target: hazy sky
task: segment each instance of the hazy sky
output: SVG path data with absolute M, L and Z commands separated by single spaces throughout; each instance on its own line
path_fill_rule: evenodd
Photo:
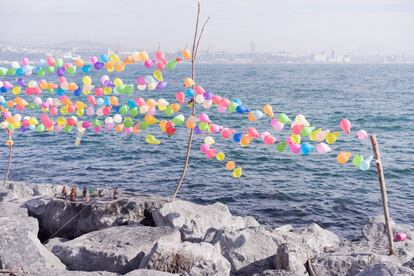
M 257 51 L 264 52 L 283 50 L 296 50 L 309 53 L 317 51 L 334 49 L 345 54 L 414 54 L 414 0 L 232 0 L 202 0 L 202 18 L 210 16 L 210 21 L 206 29 L 202 49 L 212 44 L 219 49 L 230 51 L 249 51 L 251 41 L 255 42 Z M 0 40 L 23 43 L 40 44 L 69 41 L 94 41 L 114 44 L 119 43 L 121 47 L 140 49 L 156 49 L 160 43 L 163 50 L 175 50 L 191 43 L 196 7 L 196 0 L 4 0 L 0 0 Z

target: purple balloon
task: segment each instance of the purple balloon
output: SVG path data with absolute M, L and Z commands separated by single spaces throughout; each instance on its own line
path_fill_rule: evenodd
M 206 92 L 203 94 L 205 100 L 209 100 L 212 99 L 213 95 L 212 93 Z
M 56 72 L 59 77 L 63 76 L 65 72 L 65 68 L 63 67 L 59 67 L 61 68 L 58 68 Z
M 202 130 L 200 130 L 199 126 L 195 126 L 194 129 L 194 133 L 197 134 L 202 134 Z
M 100 61 L 97 62 L 94 64 L 94 68 L 98 70 L 102 69 L 104 67 L 104 63 L 102 62 L 98 62 Z
M 24 87 L 25 87 L 25 84 L 23 79 L 21 78 L 19 78 L 18 81 L 18 85 Z
M 165 81 L 161 81 L 163 82 L 159 82 L 157 85 L 157 89 L 159 90 L 162 90 L 166 88 L 167 84 L 167 82 Z

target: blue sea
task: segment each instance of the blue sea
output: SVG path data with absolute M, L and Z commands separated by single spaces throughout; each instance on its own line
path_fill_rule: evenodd
M 364 128 L 368 133 L 377 135 L 382 156 L 392 218 L 400 223 L 413 223 L 414 216 L 414 65 L 406 64 L 291 64 L 269 65 L 201 65 L 197 66 L 196 79 L 207 91 L 230 98 L 238 98 L 251 109 L 261 109 L 264 103 L 272 104 L 275 113 L 284 112 L 293 118 L 298 114 L 303 114 L 313 126 L 339 131 L 338 121 L 346 116 L 352 123 L 354 132 Z M 239 144 L 214 136 L 217 148 L 224 151 L 227 157 L 243 167 L 243 177 L 235 180 L 225 168 L 225 163 L 206 159 L 199 149 L 206 135 L 197 135 L 194 140 L 188 172 L 178 198 L 208 205 L 218 201 L 228 205 L 233 214 L 251 215 L 264 224 L 275 227 L 284 224 L 300 225 L 315 222 L 346 237 L 356 237 L 368 217 L 382 213 L 380 190 L 374 162 L 369 171 L 363 172 L 354 168 L 351 163 L 340 165 L 336 162 L 336 154 L 342 150 L 371 155 L 372 151 L 369 140 L 359 141 L 350 136 L 341 136 L 331 152 L 325 155 L 314 153 L 309 156 L 294 155 L 289 152 L 279 153 L 274 146 L 268 146 L 256 141 L 246 148 L 241 148 Z M 15 144 L 10 179 L 38 183 L 91 185 L 96 187 L 117 186 L 122 190 L 167 196 L 171 196 L 183 165 L 188 132 L 187 128 L 179 127 L 176 135 L 169 139 L 159 133 L 159 127 L 153 127 L 136 135 L 85 132 L 80 148 L 74 145 L 76 134 L 27 132 L 14 134 Z M 267 118 L 255 123 L 249 123 L 246 116 L 235 113 L 217 113 L 215 109 L 205 110 L 199 105 L 196 110 L 207 112 L 212 120 L 224 126 L 244 130 L 253 125 L 260 131 L 271 131 L 279 141 L 287 136 L 288 132 L 274 133 Z M 163 91 L 135 91 L 135 96 L 161 98 L 173 102 L 176 92 L 183 88 L 180 80 L 191 75 L 190 65 L 179 65 L 175 71 L 164 73 L 169 86 Z M 133 65 L 120 75 L 125 83 L 134 83 L 137 76 L 149 73 L 142 65 Z M 0 148 L 0 169 L 6 168 L 8 150 L 2 141 Z M 162 141 L 158 146 L 146 144 L 145 137 L 149 131 Z M 104 72 L 96 72 L 91 75 L 96 82 Z M 78 74 L 69 80 L 80 82 L 82 76 Z M 184 116 L 190 114 L 190 108 L 182 108 Z M 1 132 L 2 139 L 6 139 L 5 133 Z M 0 76 L 0 80 L 11 79 Z M 124 104 L 127 98 L 121 97 Z

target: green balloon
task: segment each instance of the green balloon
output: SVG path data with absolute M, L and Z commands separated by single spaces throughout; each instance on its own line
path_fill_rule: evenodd
M 124 92 L 126 95 L 131 95 L 133 93 L 134 89 L 133 85 L 129 84 L 130 85 L 125 85 Z
M 63 61 L 62 58 L 57 58 L 55 64 L 55 66 L 60 67 L 63 65 Z
M 291 123 L 291 119 L 284 113 L 280 113 L 278 116 L 278 120 L 282 123 L 284 124 L 288 124 Z
M 7 71 L 7 75 L 12 76 L 14 76 L 16 72 L 16 69 L 12 68 L 9 68 Z
M 37 76 L 40 77 L 44 77 L 46 73 L 44 69 L 40 69 L 37 73 Z
M 65 131 L 63 132 L 67 132 L 67 133 L 72 131 L 73 127 L 68 125 L 65 125 L 63 130 Z
M 284 152 L 286 148 L 287 144 L 287 143 L 283 141 L 283 142 L 278 143 L 276 147 L 276 150 L 279 152 Z
M 148 123 L 144 121 L 140 123 L 140 129 L 143 130 L 147 129 L 148 125 Z
M 167 67 L 169 70 L 169 71 L 173 71 L 175 68 L 177 63 L 176 60 L 172 60 L 168 62 Z
M 169 106 L 167 106 L 165 110 L 165 114 L 169 116 L 173 114 L 173 110 L 170 104 Z
M 136 107 L 129 109 L 129 111 L 130 115 L 134 117 L 138 115 L 139 113 L 139 111 L 137 107 Z
M 125 92 L 125 85 L 121 85 L 123 86 L 118 86 L 115 88 L 116 92 L 120 94 L 124 94 Z
M 67 73 L 70 74 L 75 74 L 76 72 L 76 67 L 75 66 L 71 66 L 67 68 Z
M 175 116 L 172 120 L 173 123 L 177 126 L 181 126 L 184 122 L 185 119 L 183 115 L 180 114 L 180 115 Z
M 119 113 L 123 115 L 126 114 L 127 114 L 128 110 L 128 106 L 124 105 L 122 105 L 119 110 Z
M 0 68 L 0 76 L 4 76 L 7 72 L 7 69 L 5 68 Z
M 126 117 L 124 120 L 124 126 L 127 127 L 132 127 L 134 123 L 133 121 L 130 117 Z
M 94 119 L 92 123 L 94 125 L 92 126 L 98 127 L 102 125 L 102 122 L 100 120 L 96 119 Z
M 200 122 L 199 126 L 200 130 L 205 131 L 207 131 L 209 128 L 209 124 L 206 122 Z
M 45 130 L 45 126 L 42 124 L 38 124 L 36 127 L 36 131 L 39 132 L 43 132 Z
M 48 66 L 47 69 L 48 73 L 51 74 L 55 72 L 55 67 L 51 66 Z
M 364 159 L 362 155 L 360 154 L 356 154 L 358 155 L 355 155 L 352 161 L 353 165 L 358 168 L 359 168 L 361 163 Z
M 233 102 L 228 106 L 228 110 L 231 112 L 236 112 L 236 111 L 238 104 L 234 102 Z
M 301 136 L 304 137 L 305 137 L 309 136 L 311 132 L 316 128 L 314 127 L 306 127 L 302 128 L 301 132 Z

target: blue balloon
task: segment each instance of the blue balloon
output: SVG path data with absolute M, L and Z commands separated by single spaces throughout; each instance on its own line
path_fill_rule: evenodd
M 236 98 L 235 98 L 231 100 L 233 101 L 231 102 L 234 102 L 240 105 L 242 104 L 242 101 L 240 99 Z
M 129 108 L 133 108 L 137 107 L 136 102 L 135 104 L 134 100 L 130 100 L 132 99 L 128 100 L 128 106 Z
M 1 86 L 0 91 L 4 93 L 8 91 L 7 90 L 6 87 L 2 87 Z
M 189 97 L 193 97 L 194 95 L 194 90 L 190 88 L 186 90 L 186 96 Z
M 82 72 L 84 73 L 88 73 L 90 70 L 91 65 L 84 65 L 82 68 Z
M 105 96 L 104 99 L 104 105 L 106 106 L 110 106 L 111 105 L 110 102 L 110 97 L 109 96 Z
M 56 91 L 56 95 L 61 96 L 65 94 L 66 92 L 67 91 L 59 87 Z
M 242 105 L 238 105 L 236 108 L 236 111 L 241 114 L 246 113 L 248 113 L 250 110 L 246 107 Z
M 314 150 L 314 146 L 306 142 L 301 145 L 301 154 L 304 155 L 308 155 Z
M 119 112 L 121 105 L 117 105 L 119 106 L 113 106 L 114 111 L 115 113 L 119 113 Z
M 233 135 L 233 141 L 236 142 L 240 142 L 242 137 L 242 133 L 240 132 L 236 133 Z
M 107 62 L 109 60 L 109 56 L 106 54 L 102 54 L 101 53 L 100 58 L 102 62 Z
M 16 70 L 16 74 L 15 72 L 16 76 L 23 76 L 24 74 L 24 69 L 20 67 L 21 68 L 17 68 Z
M 73 91 L 74 96 L 80 96 L 82 92 L 81 88 L 79 86 L 77 89 Z

